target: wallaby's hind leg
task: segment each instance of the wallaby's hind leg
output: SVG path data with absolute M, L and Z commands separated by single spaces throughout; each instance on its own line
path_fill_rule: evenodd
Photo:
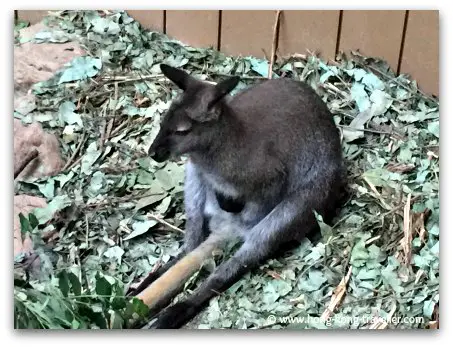
M 150 327 L 160 329 L 177 329 L 185 324 L 201 311 L 210 299 L 228 288 L 247 272 L 255 268 L 275 254 L 282 245 L 293 239 L 301 240 L 306 230 L 312 228 L 316 222 L 311 206 L 316 206 L 313 196 L 308 191 L 293 195 L 278 205 L 267 216 L 251 229 L 247 231 L 247 237 L 244 243 L 231 259 L 220 265 L 202 285 L 187 299 L 167 308 L 157 315 L 157 321 Z

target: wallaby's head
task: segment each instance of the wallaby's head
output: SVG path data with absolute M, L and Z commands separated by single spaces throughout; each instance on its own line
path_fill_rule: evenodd
M 231 77 L 215 85 L 197 79 L 180 69 L 174 68 L 165 64 L 160 65 L 162 73 L 179 87 L 183 92 L 179 99 L 173 101 L 160 126 L 160 130 L 149 150 L 149 154 L 155 161 L 160 162 L 167 160 L 171 156 L 177 156 L 188 153 L 201 150 L 209 146 L 216 136 L 218 132 L 219 123 L 224 105 L 223 100 L 226 95 L 234 89 L 239 81 L 239 77 Z

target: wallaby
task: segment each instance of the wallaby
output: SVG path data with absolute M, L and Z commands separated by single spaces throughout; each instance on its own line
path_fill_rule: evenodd
M 241 91 L 234 96 L 228 95 L 239 83 L 239 77 L 230 77 L 215 85 L 195 78 L 183 70 L 161 64 L 161 72 L 184 92 L 173 101 L 161 124 L 160 129 L 149 151 L 151 158 L 158 162 L 186 154 L 184 197 L 187 222 L 183 248 L 180 255 L 157 271 L 138 291 L 157 278 L 185 254 L 198 246 L 210 233 L 231 232 L 242 240 L 242 244 L 233 256 L 220 265 L 193 294 L 183 301 L 168 307 L 157 315 L 153 328 L 180 328 L 195 316 L 213 297 L 225 290 L 247 272 L 273 256 L 287 244 L 298 243 L 309 233 L 319 228 L 314 211 L 322 215 L 326 223 L 333 218 L 344 194 L 345 175 L 340 138 L 331 113 L 320 97 L 305 83 L 286 78 L 268 80 Z

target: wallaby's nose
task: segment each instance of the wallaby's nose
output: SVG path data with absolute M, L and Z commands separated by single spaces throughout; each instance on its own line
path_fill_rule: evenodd
M 170 155 L 170 151 L 169 151 L 166 149 L 156 149 L 150 148 L 149 152 L 148 153 L 151 158 L 155 161 L 158 162 L 162 162 L 168 159 Z

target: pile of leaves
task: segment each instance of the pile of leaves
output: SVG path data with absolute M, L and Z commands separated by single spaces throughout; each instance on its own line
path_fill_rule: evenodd
M 124 297 L 125 289 L 177 253 L 182 240 L 185 218 L 182 202 L 184 161 L 158 164 L 146 156 L 159 127 L 160 120 L 178 90 L 160 73 L 159 64 L 163 62 L 184 69 L 199 78 L 216 82 L 229 75 L 242 76 L 235 92 L 268 77 L 268 61 L 252 57 L 227 56 L 215 50 L 189 47 L 158 32 L 146 31 L 124 11 L 59 11 L 44 19 L 50 30 L 36 34 L 34 42 L 55 42 L 78 41 L 89 54 L 75 59 L 51 79 L 32 86 L 37 102 L 22 113 L 16 111 L 14 116 L 25 123 L 40 122 L 47 131 L 57 134 L 67 164 L 63 172 L 53 177 L 23 180 L 16 185 L 16 192 L 45 197 L 49 206 L 22 217 L 22 232 L 32 236 L 42 264 L 40 273 L 30 273 L 24 264 L 25 254 L 15 258 L 15 326 L 19 328 L 127 328 L 136 320 L 146 317 L 147 309 L 140 300 Z M 404 329 L 437 327 L 439 296 L 439 106 L 437 100 L 421 93 L 407 76 L 396 76 L 385 62 L 355 54 L 348 58 L 342 55 L 328 63 L 312 55 L 295 55 L 277 60 L 273 67 L 274 78 L 284 77 L 307 81 L 328 105 L 341 132 L 344 154 L 348 167 L 351 195 L 334 224 L 327 226 L 319 215 L 322 238 L 315 242 L 306 240 L 296 249 L 248 274 L 210 304 L 198 317 L 188 324 L 189 328 L 237 328 L 241 329 L 280 328 L 392 328 Z M 212 262 L 198 272 L 187 284 L 184 292 L 175 301 L 190 293 L 212 268 Z M 382 317 L 386 322 L 369 323 L 373 317 Z

